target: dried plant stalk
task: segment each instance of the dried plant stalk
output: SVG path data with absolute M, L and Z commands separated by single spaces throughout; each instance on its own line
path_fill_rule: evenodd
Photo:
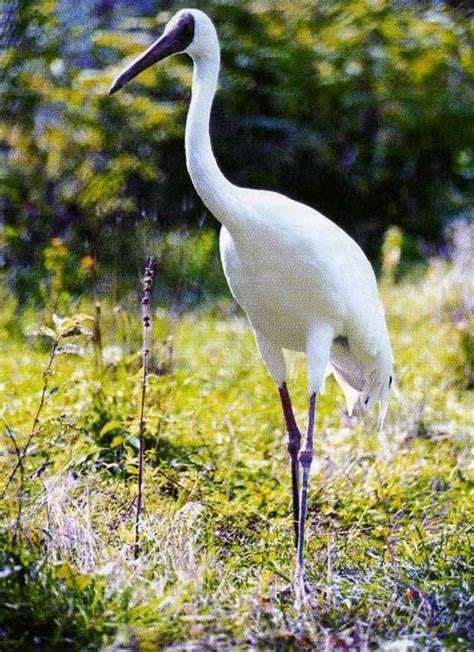
M 17 443 L 15 435 L 12 429 L 5 423 L 7 433 L 13 444 L 16 457 L 17 457 L 17 468 L 19 468 L 20 479 L 17 494 L 17 513 L 16 522 L 13 531 L 12 543 L 15 548 L 17 542 L 20 538 L 21 532 L 21 523 L 23 506 L 24 486 L 24 468 L 22 452 Z
M 151 307 L 150 307 L 156 268 L 155 260 L 150 256 L 146 264 L 143 285 L 143 294 L 141 303 L 142 307 L 143 341 L 142 352 L 142 377 L 139 430 L 138 485 L 135 525 L 135 534 L 134 555 L 136 559 L 139 553 L 140 533 L 140 520 L 142 508 L 143 494 L 143 476 L 144 454 L 144 434 L 146 422 L 145 417 L 146 391 L 148 371 L 148 358 L 150 353 L 151 343 L 151 328 L 152 322 Z
M 98 371 L 101 367 L 102 361 L 102 351 L 103 347 L 102 342 L 101 317 L 101 305 L 99 301 L 96 301 L 95 306 L 95 315 L 93 331 L 93 343 L 95 354 L 95 360 L 96 368 Z

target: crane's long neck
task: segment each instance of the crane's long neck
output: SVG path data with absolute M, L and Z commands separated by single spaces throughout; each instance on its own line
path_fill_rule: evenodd
M 187 166 L 194 186 L 205 205 L 221 223 L 229 227 L 236 219 L 236 213 L 233 209 L 236 205 L 235 195 L 237 188 L 227 180 L 219 168 L 213 153 L 209 130 L 211 107 L 216 90 L 219 70 L 219 51 L 212 57 L 194 60 L 192 96 L 186 124 L 185 142 Z

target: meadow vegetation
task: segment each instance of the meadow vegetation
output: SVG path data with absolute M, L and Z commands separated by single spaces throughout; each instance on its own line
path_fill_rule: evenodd
M 309 504 L 308 573 L 314 588 L 311 602 L 301 612 L 295 608 L 291 582 L 293 563 L 289 470 L 284 435 L 274 387 L 257 355 L 249 327 L 227 298 L 188 312 L 169 311 L 155 301 L 146 406 L 144 496 L 139 556 L 134 558 L 134 523 L 137 494 L 137 457 L 141 379 L 140 303 L 132 296 L 119 306 L 102 300 L 100 311 L 86 298 L 61 306 L 61 315 L 52 316 L 50 308 L 18 310 L 14 297 L 4 295 L 0 329 L 2 364 L 0 368 L 2 496 L 1 508 L 0 631 L 2 649 L 181 649 L 186 645 L 201 649 L 468 649 L 472 632 L 472 346 L 469 342 L 468 250 L 450 262 L 434 258 L 422 273 L 395 282 L 397 232 L 387 238 L 381 286 L 395 353 L 398 389 L 393 398 L 385 432 L 380 436 L 372 422 L 347 417 L 342 395 L 331 379 L 319 403 L 315 462 Z M 295 354 L 289 357 L 290 379 L 299 420 L 303 425 L 306 409 L 305 361 Z M 28 441 L 28 450 L 10 483 L 6 485 Z
M 377 269 L 395 354 L 397 385 L 384 433 L 379 436 L 373 422 L 347 417 L 343 398 L 331 378 L 319 402 L 315 461 L 309 502 L 308 573 L 314 589 L 309 603 L 298 612 L 291 587 L 293 567 L 289 467 L 276 390 L 257 355 L 250 328 L 229 295 L 219 261 L 216 228 L 192 187 L 184 161 L 183 133 L 191 79 L 191 63 L 181 56 L 149 69 L 113 98 L 106 95 L 112 79 L 157 36 L 173 12 L 188 5 L 188 0 L 92 0 L 66 3 L 58 0 L 7 0 L 0 8 L 0 588 L 0 648 L 8 650 L 303 649 L 348 650 L 469 649 L 474 637 L 472 591 L 472 403 L 474 346 L 472 342 L 472 230 L 468 226 L 474 194 L 474 71 L 473 27 L 467 2 L 364 0 L 192 0 L 216 21 L 222 48 L 222 70 L 211 122 L 216 158 L 233 183 L 279 191 L 319 209 L 355 237 Z M 143 424 L 139 415 L 143 384 L 140 278 L 148 255 L 158 262 L 151 307 L 152 333 Z M 290 383 L 299 422 L 304 426 L 307 399 L 304 359 L 289 355 Z M 138 555 L 135 546 L 140 439 L 144 441 L 144 483 Z

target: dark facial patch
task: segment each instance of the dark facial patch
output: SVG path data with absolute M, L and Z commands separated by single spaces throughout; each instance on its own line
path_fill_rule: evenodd
M 179 49 L 178 51 L 183 51 L 188 47 L 194 38 L 195 24 L 194 17 L 188 13 L 184 13 L 180 18 L 176 26 L 173 31 L 176 35 L 174 41 Z

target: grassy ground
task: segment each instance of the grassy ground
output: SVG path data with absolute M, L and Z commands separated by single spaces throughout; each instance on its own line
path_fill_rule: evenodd
M 138 310 L 101 307 L 102 353 L 96 351 L 85 333 L 63 340 L 83 347 L 82 355 L 56 351 L 28 453 L 5 492 L 1 503 L 0 642 L 1 649 L 185 649 L 312 649 L 343 650 L 468 649 L 474 632 L 471 576 L 473 509 L 468 470 L 472 469 L 472 384 L 464 278 L 435 262 L 424 279 L 383 288 L 396 361 L 399 395 L 393 398 L 384 437 L 380 438 L 372 424 L 345 417 L 343 397 L 331 379 L 319 403 L 315 460 L 309 505 L 308 574 L 314 587 L 312 603 L 296 611 L 290 583 L 293 563 L 288 462 L 276 392 L 256 354 L 252 336 L 242 316 L 226 316 L 226 307 L 174 318 L 160 311 L 154 318 L 154 366 L 160 365 L 160 374 L 149 377 L 146 435 L 145 505 L 139 559 L 133 557 L 141 336 Z M 0 322 L 1 456 L 3 490 L 34 427 L 53 338 L 29 333 L 43 324 L 58 330 L 47 313 L 26 312 L 17 318 L 13 301 L 5 298 Z M 290 381 L 299 420 L 304 425 L 306 406 L 304 359 L 290 355 Z M 94 314 L 93 308 L 84 304 L 77 311 Z

